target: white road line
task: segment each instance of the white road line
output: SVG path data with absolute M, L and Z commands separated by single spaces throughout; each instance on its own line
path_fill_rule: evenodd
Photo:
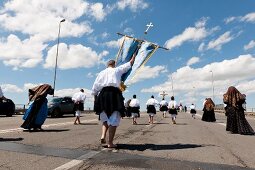
M 73 124 L 75 122 L 71 121 L 73 122 L 68 122 L 60 123 L 50 124 L 44 125 L 41 127 L 46 128 L 56 126 L 61 126 Z M 25 129 L 21 128 L 13 128 L 15 129 L 10 129 L 0 130 L 0 134 L 10 133 L 15 132 L 23 131 Z M 89 120 L 85 120 L 81 122 L 87 123 L 89 122 L 98 121 L 98 119 L 93 119 Z
M 224 123 L 215 122 L 218 124 L 226 127 L 226 124 Z M 202 115 L 198 114 L 195 115 L 198 116 L 202 118 Z
M 67 170 L 72 168 L 82 163 L 88 159 L 92 158 L 93 157 L 97 154 L 101 152 L 98 151 L 92 151 L 88 152 L 89 153 L 83 155 L 76 159 L 72 160 L 71 161 L 56 168 L 53 170 Z

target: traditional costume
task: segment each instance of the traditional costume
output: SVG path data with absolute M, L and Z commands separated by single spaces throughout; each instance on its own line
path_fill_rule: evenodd
M 129 105 L 129 104 L 131 101 L 131 99 L 127 100 L 125 103 L 124 101 L 125 111 L 125 116 L 127 117 L 131 117 L 131 110 L 129 109 L 131 109 Z
M 130 110 L 133 120 L 133 124 L 137 124 L 136 120 L 138 116 L 139 118 L 140 116 L 140 104 L 138 98 L 137 100 L 135 94 L 132 100 L 131 100 L 129 104 L 130 108 Z
M 166 113 L 168 110 L 168 106 L 167 108 L 168 105 L 167 100 L 166 102 L 163 98 L 162 101 L 160 103 L 160 111 L 163 112 L 163 117 L 166 117 Z
M 173 124 L 176 124 L 177 108 L 178 107 L 176 102 L 177 101 L 175 101 L 173 96 L 172 95 L 171 100 L 168 105 L 169 112 L 171 115 L 172 120 Z
M 203 107 L 204 114 L 203 112 L 202 120 L 208 122 L 215 122 L 216 120 L 214 110 L 215 105 L 211 98 L 207 98 L 204 104 L 204 109 Z
M 84 111 L 84 102 L 86 98 L 86 94 L 85 96 L 84 92 L 80 91 L 80 92 L 75 93 L 72 98 L 73 102 L 74 100 L 75 106 L 76 116 L 80 116 L 80 112 L 83 111 Z
M 129 102 L 131 103 L 129 104 L 132 117 L 139 117 L 140 110 L 140 106 L 139 101 L 138 99 L 133 99 Z
M 192 116 L 192 118 L 194 118 L 195 120 L 196 109 L 194 104 L 192 103 L 190 107 L 190 112 Z
M 46 119 L 48 114 L 47 99 L 47 94 L 48 94 L 52 95 L 54 91 L 51 86 L 47 84 L 43 84 L 32 89 L 29 89 L 29 102 L 32 101 L 34 102 L 30 105 L 30 106 L 26 112 L 23 117 L 24 122 L 21 126 L 22 128 L 31 130 L 33 128 L 34 130 L 39 129 L 41 129 L 42 124 L 43 124 Z
M 236 133 L 244 135 L 254 135 L 254 131 L 245 118 L 244 109 L 242 105 L 245 101 L 246 100 L 245 95 L 241 94 L 235 87 L 231 86 L 232 87 L 229 87 L 227 92 L 223 96 L 223 102 L 227 105 L 225 108 L 227 118 L 226 131 L 230 131 L 232 133 Z
M 148 115 L 149 113 L 149 119 L 150 117 L 149 123 L 153 123 L 153 118 L 156 113 L 156 108 L 155 108 L 159 103 L 155 98 L 154 100 L 154 96 L 150 96 L 152 97 L 146 102 L 147 110 Z
M 124 97 L 123 99 L 122 93 L 119 88 L 121 82 L 121 78 L 122 74 L 123 74 L 131 68 L 131 63 L 129 62 L 127 63 L 115 68 L 111 67 L 109 67 L 99 73 L 93 85 L 92 90 L 92 95 L 96 96 L 95 101 L 94 109 L 95 111 L 100 117 L 101 122 L 106 122 L 109 124 L 107 125 L 115 126 L 119 126 L 120 121 L 121 117 L 125 116 Z

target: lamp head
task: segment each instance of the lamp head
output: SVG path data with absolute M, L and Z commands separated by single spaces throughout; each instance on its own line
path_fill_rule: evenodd
M 65 19 L 63 19 L 59 22 L 65 22 Z

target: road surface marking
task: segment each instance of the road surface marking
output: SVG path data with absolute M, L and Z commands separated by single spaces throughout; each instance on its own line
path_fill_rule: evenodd
M 215 122 L 218 124 L 226 127 L 226 124 L 225 123 Z M 198 114 L 195 114 L 198 116 L 202 118 L 202 115 Z
M 97 154 L 101 152 L 98 151 L 92 151 L 88 152 L 88 153 L 81 156 L 76 159 L 70 161 L 65 164 L 62 165 L 54 169 L 55 170 L 67 170 L 72 168 L 82 163 L 88 159 L 92 158 L 93 157 Z
M 72 122 L 56 123 L 52 124 L 48 124 L 41 126 L 44 128 L 46 128 L 56 126 L 61 126 L 73 124 L 74 123 L 72 120 Z M 15 129 L 10 129 L 0 130 L 0 134 L 10 133 L 15 132 L 23 131 L 25 129 L 21 128 L 13 128 Z M 86 123 L 96 121 L 98 121 L 98 119 L 92 119 L 90 120 L 85 120 L 82 122 Z

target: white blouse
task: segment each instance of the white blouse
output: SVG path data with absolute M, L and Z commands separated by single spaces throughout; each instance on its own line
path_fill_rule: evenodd
M 132 107 L 139 107 L 140 106 L 139 101 L 138 99 L 132 99 L 130 102 L 129 106 Z
M 151 98 L 146 102 L 146 105 L 153 105 L 155 106 L 160 103 L 156 100 L 157 99 Z
M 92 95 L 96 95 L 101 91 L 103 87 L 111 86 L 115 87 L 119 87 L 121 82 L 121 76 L 131 68 L 131 66 L 130 62 L 128 62 L 115 68 L 109 67 L 99 73 L 93 85 L 92 90 Z

